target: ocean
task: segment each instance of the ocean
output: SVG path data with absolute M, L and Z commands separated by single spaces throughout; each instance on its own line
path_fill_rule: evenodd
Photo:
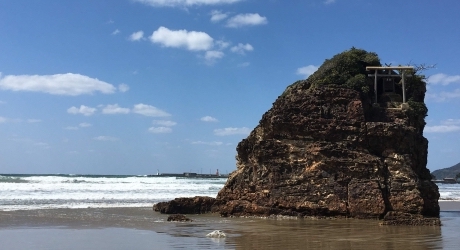
M 203 196 L 216 197 L 217 193 L 224 185 L 227 179 L 223 178 L 208 178 L 204 179 L 194 178 L 166 177 L 158 177 L 119 175 L 0 175 L 0 210 L 5 211 L 64 208 L 100 208 L 123 207 L 150 207 L 155 203 L 169 200 L 179 197 L 186 197 Z M 460 201 L 460 184 L 439 184 L 440 200 L 451 200 Z
M 252 218 L 222 218 L 215 214 L 197 215 L 187 215 L 194 221 L 185 223 L 167 222 L 167 216 L 152 211 L 152 205 L 157 202 L 170 200 L 179 197 L 207 196 L 215 197 L 226 182 L 227 178 L 209 178 L 205 179 L 166 177 L 95 175 L 0 175 L 0 249 L 281 249 L 458 249 L 459 242 L 458 231 L 460 227 L 460 184 L 438 184 L 442 200 L 453 206 L 453 210 L 441 212 L 442 227 L 379 226 L 379 222 L 375 220 L 340 219 Z M 205 236 L 214 230 L 222 230 L 227 234 L 227 238 L 215 239 Z
M 150 207 L 155 203 L 181 197 L 205 196 L 216 197 L 217 193 L 225 184 L 227 178 L 204 178 L 156 177 L 120 175 L 0 175 L 0 211 L 67 208 L 99 208 L 122 207 Z

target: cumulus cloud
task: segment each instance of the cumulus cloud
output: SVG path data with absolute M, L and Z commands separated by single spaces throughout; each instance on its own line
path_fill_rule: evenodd
M 112 35 L 116 35 L 120 33 L 120 30 L 116 29 L 116 30 L 112 32 Z
M 223 49 L 227 48 L 230 44 L 229 42 L 226 42 L 222 40 L 217 40 L 215 43 L 215 45 L 219 47 L 219 49 Z
M 164 117 L 171 116 L 170 114 L 164 111 L 153 106 L 140 103 L 141 104 L 136 104 L 132 110 L 132 112 L 142 115 L 146 116 L 155 117 Z
M 236 66 L 239 67 L 247 67 L 251 64 L 248 62 L 242 62 L 244 63 L 240 63 Z
M 456 125 L 437 125 L 435 126 L 426 126 L 424 130 L 424 132 L 429 133 L 444 133 L 460 131 L 460 126 Z
M 448 85 L 452 83 L 460 83 L 460 75 L 448 75 L 441 73 L 430 76 L 428 79 L 428 83 L 431 84 L 433 84 Z
M 200 145 L 199 144 L 203 145 L 218 146 L 223 145 L 223 142 L 216 142 L 218 141 L 211 142 L 195 141 L 190 143 L 192 144 L 196 144 Z
M 242 54 L 244 55 L 246 51 L 253 51 L 253 46 L 247 43 L 248 44 L 244 44 L 240 43 L 237 45 L 232 47 L 230 50 L 235 53 Z
M 81 123 L 77 126 L 68 126 L 63 129 L 70 130 L 79 130 L 79 128 L 87 128 L 92 126 L 92 124 L 88 123 Z
M 85 116 L 89 116 L 93 115 L 96 111 L 98 109 L 90 107 L 83 105 L 81 105 L 80 108 L 73 106 L 71 108 L 67 109 L 67 112 L 71 114 L 81 114 Z
M 100 92 L 106 94 L 111 94 L 115 92 L 116 88 L 111 84 L 99 80 L 95 78 L 91 78 L 80 74 L 66 73 L 68 74 L 42 75 L 8 75 L 0 79 L 0 89 L 4 90 L 19 91 L 42 92 L 55 95 L 65 95 L 76 96 L 84 94 L 92 94 L 95 92 Z
M 218 59 L 222 58 L 224 55 L 224 53 L 220 51 L 206 51 L 205 56 L 205 60 L 210 63 L 212 63 L 216 61 Z
M 129 38 L 130 41 L 139 41 L 143 39 L 144 37 L 144 32 L 142 31 L 138 31 L 133 33 L 132 33 Z
M 123 83 L 118 85 L 118 90 L 119 92 L 123 92 L 123 93 L 128 91 L 130 89 L 128 85 Z
M 128 108 L 123 108 L 118 105 L 118 104 L 111 104 L 107 105 L 102 109 L 102 113 L 105 114 L 126 114 L 130 113 L 130 109 Z
M 448 119 L 443 121 L 442 122 L 441 120 L 440 125 L 428 126 L 425 127 L 424 132 L 429 133 L 444 133 L 455 132 L 460 131 L 460 119 Z
M 213 38 L 206 33 L 197 31 L 177 30 L 171 30 L 165 27 L 159 27 L 149 38 L 152 43 L 160 44 L 161 46 L 175 48 L 184 48 L 193 51 L 208 50 L 213 47 Z
M 94 140 L 103 141 L 118 141 L 119 139 L 115 137 L 109 136 L 98 136 L 93 138 Z
M 162 133 L 171 133 L 172 131 L 173 130 L 169 127 L 151 127 L 147 130 L 151 133 L 157 134 Z
M 199 119 L 202 121 L 207 122 L 218 122 L 218 119 L 215 118 L 210 116 L 205 116 Z
M 222 12 L 218 10 L 214 10 L 212 11 L 211 12 L 211 19 L 209 19 L 213 22 L 218 22 L 227 18 L 228 16 L 228 14 L 226 13 L 222 13 Z
M 135 0 L 133 1 L 156 7 L 188 7 L 198 5 L 212 5 L 225 4 L 229 4 L 236 3 L 241 1 L 243 0 Z
M 229 127 L 227 128 L 219 129 L 215 129 L 214 132 L 215 135 L 219 136 L 238 135 L 247 135 L 250 133 L 250 129 L 246 127 L 238 128 Z
M 434 92 L 434 90 L 432 89 L 430 89 L 427 91 L 426 98 L 429 99 L 439 102 L 442 102 L 447 101 L 453 99 L 460 98 L 460 89 L 456 89 L 448 92 L 444 91 L 438 92 Z
M 318 68 L 318 67 L 313 65 L 309 65 L 304 67 L 298 68 L 296 73 L 305 77 L 306 78 L 315 72 Z
M 263 25 L 268 23 L 267 18 L 259 15 L 258 13 L 248 13 L 246 14 L 240 14 L 233 17 L 229 19 L 228 20 L 226 25 L 227 27 L 236 28 L 244 26 L 250 26 Z
M 167 120 L 154 120 L 153 123 L 154 124 L 162 126 L 169 127 L 177 125 L 177 123 L 173 121 Z

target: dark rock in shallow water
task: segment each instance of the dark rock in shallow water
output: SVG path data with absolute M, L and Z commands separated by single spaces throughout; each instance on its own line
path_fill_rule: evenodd
M 191 222 L 192 220 L 188 218 L 184 215 L 179 214 L 176 214 L 168 216 L 167 221 L 171 221 L 186 222 L 190 221 Z
M 366 55 L 351 49 L 352 56 L 342 63 L 330 64 L 336 59 L 327 60 L 309 80 L 295 82 L 275 102 L 272 108 L 263 115 L 257 127 L 237 147 L 237 170 L 232 173 L 211 207 L 203 210 L 217 212 L 224 216 L 268 216 L 272 215 L 369 218 L 383 219 L 385 225 L 439 225 L 439 194 L 437 186 L 432 182 L 430 172 L 426 167 L 428 140 L 422 135 L 425 124 L 426 107 L 423 102 L 426 89 L 422 79 L 414 75 L 408 83 L 406 94 L 409 101 L 409 108 L 385 108 L 396 105 L 383 103 L 378 105 L 371 103 L 375 98 L 374 93 L 365 88 L 367 83 L 358 81 L 366 72 L 352 63 L 358 69 L 355 73 L 333 65 L 345 65 Z M 349 82 L 326 83 L 332 79 L 340 79 L 345 73 L 329 77 L 327 72 L 336 69 L 345 71 L 354 80 L 348 87 Z M 185 207 L 202 207 L 198 204 L 188 205 L 191 200 L 182 200 Z M 183 205 L 174 204 L 179 209 Z
M 212 207 L 215 202 L 215 198 L 200 196 L 190 198 L 177 198 L 173 200 L 166 202 L 159 202 L 153 206 L 153 210 L 161 213 L 168 214 L 201 214 L 211 212 Z

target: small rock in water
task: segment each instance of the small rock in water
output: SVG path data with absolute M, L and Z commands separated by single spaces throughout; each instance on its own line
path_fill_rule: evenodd
M 226 236 L 226 234 L 222 231 L 220 230 L 216 230 L 206 235 L 206 237 L 217 238 L 225 238 Z
M 183 215 L 179 214 L 174 214 L 176 215 L 172 215 L 168 216 L 167 221 L 176 221 L 183 222 L 192 221 L 192 220 Z

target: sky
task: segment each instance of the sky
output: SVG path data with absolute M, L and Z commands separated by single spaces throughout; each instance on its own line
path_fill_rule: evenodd
M 236 146 L 257 125 L 263 115 L 287 86 L 312 74 L 327 59 L 352 47 L 378 53 L 382 63 L 394 65 L 421 64 L 436 65 L 423 73 L 428 77 L 426 101 L 429 110 L 424 134 L 429 141 L 428 167 L 431 171 L 460 163 L 460 57 L 459 48 L 460 0 L 433 1 L 429 0 L 389 1 L 367 0 L 92 0 L 67 1 L 39 0 L 0 1 L 0 173 L 45 174 L 141 174 L 194 172 L 201 173 L 229 173 L 236 169 Z

